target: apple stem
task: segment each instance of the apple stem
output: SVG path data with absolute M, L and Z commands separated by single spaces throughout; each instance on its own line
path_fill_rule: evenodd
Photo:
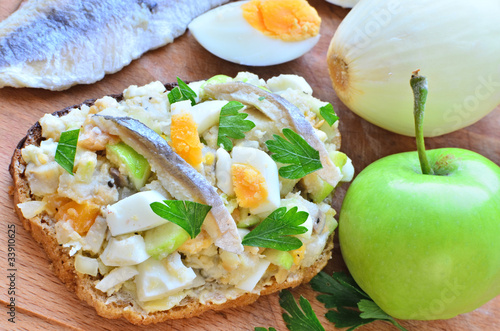
M 434 174 L 427 157 L 425 146 L 423 131 L 423 121 L 426 101 L 428 92 L 426 76 L 419 76 L 418 70 L 413 73 L 410 82 L 414 96 L 414 109 L 415 131 L 417 150 L 422 172 L 424 174 Z

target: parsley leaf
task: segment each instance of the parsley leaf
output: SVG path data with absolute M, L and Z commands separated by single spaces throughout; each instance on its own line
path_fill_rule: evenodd
M 298 207 L 294 207 L 287 211 L 286 207 L 281 207 L 274 211 L 255 228 L 243 238 L 242 245 L 271 248 L 283 251 L 288 251 L 300 248 L 302 245 L 301 239 L 294 237 L 290 236 L 300 234 L 307 232 L 307 228 L 299 225 L 304 223 L 308 217 L 308 213 L 303 211 L 297 211 Z
M 359 311 L 342 307 L 340 307 L 336 310 L 329 310 L 325 315 L 329 321 L 333 323 L 336 328 L 344 328 L 349 327 L 348 331 L 351 331 L 361 326 L 375 321 L 375 319 L 365 319 L 361 317 Z
M 334 323 L 337 328 L 349 327 L 348 331 L 354 330 L 358 327 L 372 322 L 376 320 L 384 320 L 390 322 L 401 330 L 406 330 L 390 316 L 383 311 L 356 283 L 352 277 L 342 272 L 337 272 L 330 276 L 323 272 L 321 272 L 310 281 L 311 286 L 314 290 L 325 294 L 317 296 L 317 299 L 324 304 L 326 308 L 332 309 L 325 315 L 330 322 Z
M 256 327 L 255 326 L 254 331 L 276 331 L 276 329 L 272 327 L 268 327 L 270 328 L 268 329 L 264 327 Z
M 320 107 L 320 114 L 331 127 L 339 118 L 336 114 L 333 107 L 329 102 L 328 104 L 322 107 Z
M 319 321 L 310 304 L 309 301 L 302 296 L 299 299 L 300 309 L 290 291 L 286 290 L 282 290 L 279 295 L 280 299 L 279 298 L 280 306 L 287 312 L 282 314 L 284 320 L 288 329 L 292 331 L 301 331 L 305 330 L 312 331 L 323 331 L 325 330 Z
M 168 97 L 170 104 L 172 104 L 180 101 L 189 100 L 191 101 L 191 105 L 193 106 L 196 104 L 195 99 L 197 95 L 196 94 L 187 84 L 178 77 L 177 78 L 178 86 L 173 89 L 168 93 Z
M 400 324 L 396 322 L 394 318 L 386 313 L 374 302 L 370 298 L 370 300 L 363 299 L 358 303 L 358 307 L 362 313 L 359 315 L 364 319 L 370 319 L 385 320 L 391 323 L 397 327 L 401 330 L 405 330 Z
M 202 224 L 206 216 L 212 207 L 210 206 L 190 201 L 178 200 L 164 200 L 163 203 L 159 202 L 154 202 L 150 204 L 150 206 L 154 213 L 167 220 L 178 225 L 190 234 L 191 238 L 195 238 L 200 233 Z
M 76 129 L 62 132 L 56 149 L 55 157 L 55 161 L 69 173 L 73 176 L 74 161 L 76 154 L 78 140 L 80 129 Z
M 221 108 L 219 120 L 219 127 L 217 143 L 220 147 L 221 143 L 224 149 L 231 151 L 233 147 L 233 142 L 228 138 L 241 139 L 245 137 L 244 133 L 255 127 L 255 123 L 249 120 L 244 119 L 249 115 L 245 113 L 240 113 L 237 111 L 244 107 L 242 103 L 235 101 L 231 101 Z
M 319 152 L 310 146 L 304 138 L 289 128 L 285 128 L 282 132 L 287 140 L 277 135 L 273 135 L 274 139 L 266 141 L 266 145 L 273 154 L 271 156 L 274 161 L 290 165 L 284 166 L 279 169 L 279 175 L 284 178 L 291 179 L 296 179 L 301 178 L 317 170 L 322 168 Z

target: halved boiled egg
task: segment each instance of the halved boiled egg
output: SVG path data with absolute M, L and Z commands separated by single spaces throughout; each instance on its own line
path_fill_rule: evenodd
M 188 26 L 192 34 L 202 46 L 215 55 L 228 61 L 244 65 L 263 66 L 279 64 L 298 58 L 310 50 L 319 40 L 319 31 L 321 20 L 315 9 L 308 4 L 306 0 L 252 0 L 235 2 L 216 8 L 194 19 Z

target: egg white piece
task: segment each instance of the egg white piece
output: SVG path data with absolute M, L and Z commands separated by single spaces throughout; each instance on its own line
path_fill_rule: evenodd
M 234 196 L 234 189 L 232 180 L 231 175 L 231 168 L 232 162 L 230 154 L 223 148 L 219 148 L 216 153 L 217 159 L 216 167 L 215 169 L 215 173 L 217 181 L 217 186 L 226 194 L 230 196 Z
M 206 49 L 213 54 L 225 60 L 238 64 L 254 66 L 266 66 L 279 64 L 293 60 L 303 55 L 315 46 L 321 36 L 319 34 L 313 37 L 300 41 L 292 42 L 288 42 L 268 37 L 250 25 L 243 16 L 241 5 L 250 1 L 238 1 L 214 9 L 194 19 L 188 26 L 189 29 L 198 42 Z
M 250 208 L 250 214 L 257 214 L 267 212 L 272 212 L 280 206 L 280 199 L 279 178 L 277 165 L 269 155 L 258 149 L 247 147 L 243 147 L 235 146 L 232 151 L 232 163 L 243 164 L 251 166 L 257 170 L 264 177 L 267 187 L 268 195 L 265 201 L 261 203 L 258 207 Z
M 180 114 L 185 112 L 190 113 L 193 117 L 193 119 L 197 125 L 197 130 L 200 135 L 207 131 L 211 127 L 219 122 L 219 117 L 222 107 L 226 105 L 229 101 L 221 100 L 211 100 L 200 103 L 192 106 L 190 100 L 183 101 L 177 102 L 171 105 L 171 114 L 174 115 Z

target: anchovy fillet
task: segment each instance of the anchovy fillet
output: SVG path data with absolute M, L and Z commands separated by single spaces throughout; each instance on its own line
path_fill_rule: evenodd
M 102 79 L 105 74 L 117 72 L 147 51 L 165 45 L 183 33 L 191 20 L 209 9 L 227 2 L 227 0 L 207 0 L 201 1 L 173 0 L 30 0 L 0 24 L 0 87 L 8 86 L 19 87 L 36 87 L 54 90 L 62 90 L 76 84 L 90 84 Z
M 217 246 L 225 250 L 238 254 L 243 253 L 243 246 L 234 220 L 213 186 L 199 173 L 177 154 L 173 150 L 165 140 L 152 130 L 137 120 L 127 117 L 118 117 L 94 115 L 93 119 L 96 124 L 105 131 L 118 136 L 126 143 L 147 159 L 164 187 L 178 200 L 188 200 L 210 205 L 212 208 L 205 221 L 205 227 Z
M 322 169 L 317 170 L 318 175 L 324 180 L 334 187 L 338 184 L 342 177 L 340 169 L 334 165 L 329 156 L 324 144 L 315 133 L 311 123 L 307 121 L 304 115 L 297 107 L 278 95 L 268 92 L 263 89 L 250 84 L 239 82 L 232 82 L 220 84 L 210 84 L 205 86 L 204 91 L 207 96 L 216 99 L 221 99 L 230 101 L 234 100 L 255 107 L 276 123 L 277 127 L 281 130 L 284 128 L 291 128 L 304 137 L 305 140 L 315 149 L 319 152 Z

